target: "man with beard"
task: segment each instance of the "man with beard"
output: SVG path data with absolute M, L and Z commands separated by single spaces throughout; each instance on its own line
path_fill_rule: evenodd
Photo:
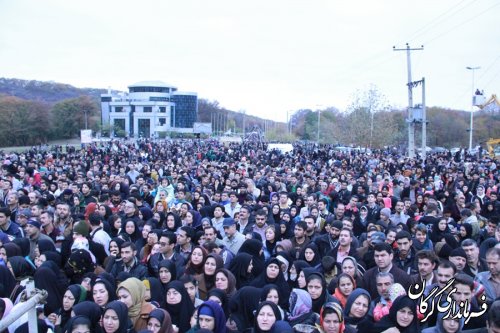
M 121 193 L 118 191 L 115 190 L 111 192 L 111 203 L 110 207 L 112 211 L 113 215 L 114 214 L 118 213 L 120 209 L 120 205 L 122 201 Z
M 56 239 L 56 245 L 64 240 L 64 238 L 70 235 L 72 231 L 73 225 L 73 220 L 70 214 L 70 206 L 66 203 L 59 203 L 56 205 L 55 220 L 54 226 L 59 230 L 59 235 Z
M 319 253 L 323 258 L 326 254 L 326 253 L 332 250 L 337 246 L 339 239 L 340 232 L 343 227 L 342 221 L 334 220 L 329 220 L 325 223 L 329 226 L 328 233 L 318 236 L 313 240 L 318 247 Z
M 435 267 L 438 262 L 438 258 L 434 252 L 430 250 L 422 250 L 416 253 L 416 258 L 418 270 L 418 274 L 413 276 L 413 280 L 418 283 L 424 280 L 426 281 L 426 285 L 430 285 L 438 282 L 438 278 L 434 271 Z
M 418 272 L 416 265 L 415 256 L 416 252 L 412 245 L 412 238 L 409 232 L 405 231 L 399 231 L 396 236 L 396 240 L 398 247 L 395 251 L 394 261 L 395 265 L 404 271 L 409 275 L 414 274 Z
M 353 235 L 351 230 L 347 228 L 343 227 L 340 232 L 339 239 L 337 246 L 333 249 L 328 252 L 327 255 L 332 257 L 336 260 L 337 264 L 341 265 L 343 261 L 347 256 L 356 257 L 356 250 L 352 243 Z
M 448 257 L 449 261 L 455 265 L 457 272 L 463 272 L 467 262 L 467 256 L 464 250 L 460 247 L 459 248 L 453 249 Z
M 407 291 L 413 281 L 410 276 L 404 271 L 400 269 L 393 264 L 394 253 L 392 247 L 384 242 L 374 246 L 374 255 L 376 266 L 366 271 L 364 275 L 361 287 L 368 291 L 373 299 L 379 295 L 376 286 L 376 275 L 380 272 L 390 272 L 393 276 L 395 281 L 401 284 Z
M 144 279 L 147 276 L 148 272 L 147 268 L 137 259 L 137 253 L 135 244 L 131 242 L 126 242 L 121 245 L 120 250 L 120 258 L 122 259 L 116 261 L 111 268 L 110 273 L 116 279 L 117 275 L 121 272 L 127 272 L 134 277 L 140 280 Z

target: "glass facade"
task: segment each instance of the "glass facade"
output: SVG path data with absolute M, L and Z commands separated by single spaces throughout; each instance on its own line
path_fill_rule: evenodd
M 138 119 L 138 131 L 139 137 L 145 138 L 149 138 L 150 136 L 150 119 Z
M 197 96 L 191 95 L 174 95 L 172 100 L 175 104 L 175 109 L 171 111 L 171 126 L 175 127 L 188 128 L 192 128 L 194 123 L 197 119 Z
M 118 129 L 121 135 L 126 135 L 132 137 L 148 137 L 157 131 L 156 126 L 164 126 L 163 130 L 171 128 L 174 132 L 176 128 L 192 128 L 197 119 L 198 106 L 196 93 L 184 92 L 178 92 L 177 88 L 168 86 L 160 82 L 155 86 L 152 81 L 150 86 L 148 80 L 137 84 L 129 88 L 130 95 L 126 93 L 117 94 L 111 93 L 101 95 L 101 115 L 103 124 L 112 124 Z M 117 119 L 114 117 L 119 117 L 124 119 Z

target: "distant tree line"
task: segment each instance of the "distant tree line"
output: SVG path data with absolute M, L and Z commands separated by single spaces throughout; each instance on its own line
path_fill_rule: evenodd
M 54 104 L 39 101 L 27 100 L 7 95 L 0 95 L 0 147 L 44 144 L 50 140 L 75 138 L 80 136 L 80 130 L 85 128 L 85 115 L 87 115 L 88 128 L 97 131 L 107 131 L 100 124 L 100 110 L 98 102 L 93 96 L 83 96 L 63 100 Z M 344 113 L 333 107 L 321 109 L 319 135 L 320 143 L 326 143 L 377 148 L 385 146 L 406 146 L 407 134 L 406 111 L 390 107 L 377 92 L 370 91 L 361 98 L 356 98 Z M 218 135 L 229 131 L 240 134 L 249 132 L 258 126 L 265 134 L 267 139 L 271 141 L 317 140 L 318 126 L 318 110 L 302 109 L 295 111 L 291 117 L 289 124 L 264 119 L 249 115 L 242 111 L 232 111 L 220 106 L 218 102 L 200 99 L 198 105 L 198 122 L 211 122 L 213 131 Z M 470 113 L 430 106 L 427 110 L 427 146 L 458 147 L 468 147 Z M 477 112 L 474 118 L 474 143 L 480 144 L 491 138 L 500 138 L 500 114 Z M 416 145 L 420 145 L 421 124 L 417 124 Z
M 96 130 L 99 128 L 100 120 L 100 113 L 97 102 L 92 97 L 84 96 L 64 100 L 55 104 L 51 104 L 44 102 L 27 100 L 12 96 L 0 95 L 0 146 L 4 147 L 9 146 L 22 146 L 43 144 L 52 139 L 67 139 L 79 136 L 80 130 L 85 128 L 85 115 L 87 119 L 88 128 Z

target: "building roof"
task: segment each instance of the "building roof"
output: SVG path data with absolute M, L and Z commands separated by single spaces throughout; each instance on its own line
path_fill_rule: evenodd
M 177 88 L 173 85 L 169 84 L 162 81 L 141 81 L 136 83 L 135 83 L 128 86 L 128 88 L 135 87 L 160 87 L 173 88 Z

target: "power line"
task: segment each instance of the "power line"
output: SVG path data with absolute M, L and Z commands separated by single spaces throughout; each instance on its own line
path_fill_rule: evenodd
M 456 4 L 439 15 L 426 24 L 421 28 L 415 31 L 407 40 L 412 41 L 417 37 L 421 36 L 434 27 L 444 22 L 452 17 L 475 2 L 477 0 L 473 0 L 464 6 L 456 10 L 454 9 L 458 7 L 467 0 L 463 0 Z M 438 20 L 442 17 L 446 17 L 441 20 Z
M 440 34 L 439 34 L 435 37 L 423 43 L 425 44 L 429 44 L 437 39 L 438 39 L 451 32 L 457 28 L 478 18 L 482 15 L 487 12 L 491 9 L 499 5 L 500 5 L 500 2 L 497 3 L 487 8 L 474 16 L 470 18 L 465 20 Z

